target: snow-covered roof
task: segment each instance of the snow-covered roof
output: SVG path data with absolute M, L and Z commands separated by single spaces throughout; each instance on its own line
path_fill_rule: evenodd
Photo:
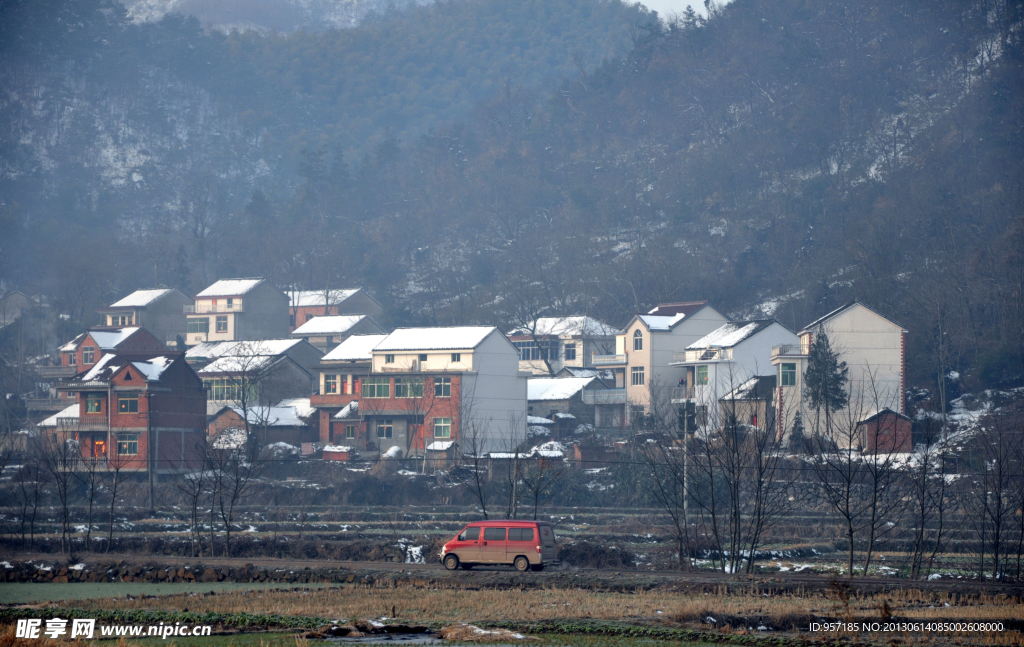
M 208 358 L 212 359 L 229 356 L 240 357 L 247 357 L 263 355 L 268 356 L 275 356 L 283 354 L 296 345 L 302 343 L 302 339 L 271 339 L 269 340 L 252 340 L 238 341 L 206 342 L 200 343 L 186 351 L 186 358 Z
M 84 339 L 86 334 L 90 335 L 100 348 L 106 350 L 113 349 L 139 330 L 139 327 L 124 327 L 99 330 L 93 329 L 76 337 L 75 339 L 61 347 L 60 351 L 74 351 Z
M 771 398 L 776 384 L 776 375 L 768 375 L 766 376 L 754 376 L 744 382 L 727 394 L 720 399 L 722 400 L 759 400 Z
M 402 449 L 398 446 L 392 446 L 385 452 L 381 456 L 381 458 L 399 458 L 402 454 Z
M 560 442 L 552 440 L 531 448 L 530 455 L 539 456 L 543 458 L 561 458 L 565 456 L 566 450 L 565 446 Z
M 858 301 L 854 300 L 838 308 L 809 324 L 804 327 L 800 332 L 803 333 L 809 331 L 846 310 L 854 306 L 858 305 L 864 308 L 892 324 L 902 329 L 901 325 L 890 318 L 863 304 Z
M 688 316 L 704 307 L 709 302 L 706 300 L 693 301 L 669 303 L 659 304 L 646 313 L 649 315 L 672 316 L 680 314 Z
M 597 377 L 603 380 L 614 381 L 614 372 L 609 369 L 605 369 L 587 368 L 566 366 L 561 368 L 556 375 L 556 377 L 563 377 L 563 374 L 568 377 L 575 377 L 579 378 L 590 377 Z
M 305 426 L 306 422 L 299 417 L 295 407 L 289 406 L 253 406 L 248 409 L 246 417 L 250 425 L 271 426 Z M 230 407 L 233 411 L 241 417 L 243 413 L 242 409 L 238 407 Z
M 321 361 L 369 361 L 372 357 L 372 349 L 388 336 L 384 334 L 376 334 L 374 335 L 353 335 L 321 358 Z
M 149 305 L 170 292 L 172 291 L 168 287 L 163 289 L 148 289 L 138 290 L 115 302 L 108 307 L 112 308 L 133 307 L 143 307 Z
M 319 315 L 314 317 L 295 329 L 291 335 L 296 336 L 335 335 L 342 335 L 361 321 L 367 318 L 366 315 Z
M 89 370 L 82 375 L 79 381 L 88 382 L 98 379 L 104 372 L 108 370 L 108 365 L 112 365 L 117 356 L 109 353 L 101 357 Z
M 654 315 L 636 315 L 647 327 L 650 331 L 669 331 L 675 325 L 685 318 L 686 314 L 680 313 L 680 314 L 668 316 Z
M 487 337 L 498 330 L 492 326 L 463 326 L 453 327 L 400 328 L 390 334 L 374 348 L 374 352 L 473 349 Z
M 351 446 L 335 445 L 327 445 L 323 447 L 323 452 L 334 452 L 347 453 L 351 452 L 353 448 Z
M 240 373 L 242 372 L 251 373 L 263 370 L 279 359 L 275 356 L 263 355 L 253 355 L 251 356 L 235 356 L 221 357 L 196 372 L 200 375 L 219 373 Z
M 574 419 L 576 418 L 573 414 L 564 412 L 557 412 L 553 414 L 553 418 L 560 419 Z
M 142 373 L 146 380 L 151 382 L 160 380 L 162 374 L 174 361 L 174 357 L 160 356 L 146 360 L 132 361 L 131 364 Z
M 529 378 L 527 384 L 528 389 L 527 400 L 531 401 L 552 400 L 566 400 L 576 395 L 597 378 L 591 377 L 587 378 Z
M 291 307 L 310 307 L 323 306 L 327 305 L 327 298 L 329 297 L 330 305 L 338 305 L 358 292 L 359 288 L 354 289 L 322 290 L 300 291 L 288 291 Z
M 526 326 L 517 328 L 508 334 L 518 336 L 534 334 L 540 336 L 560 336 L 564 335 L 579 336 L 611 337 L 619 333 L 619 330 L 600 321 L 584 315 L 557 317 L 546 317 L 538 318 L 533 326 Z
M 873 411 L 868 415 L 860 420 L 857 424 L 863 424 L 868 422 L 880 415 L 887 414 L 891 414 L 909 421 L 913 419 L 888 407 L 883 407 L 882 409 Z
M 686 350 L 697 350 L 709 348 L 731 348 L 776 322 L 774 319 L 733 322 L 725 324 L 688 346 Z
M 307 397 L 303 398 L 291 398 L 282 400 L 275 406 L 282 407 L 293 407 L 295 410 L 297 415 L 302 418 L 308 418 L 315 414 L 317 409 L 310 404 L 310 398 Z
M 260 278 L 253 278 L 251 279 L 226 279 L 217 281 L 196 295 L 197 297 L 220 297 L 239 296 L 243 295 L 255 287 L 264 280 Z
M 427 445 L 426 450 L 429 451 L 446 451 L 454 445 L 454 441 L 434 441 Z
M 491 452 L 487 454 L 487 458 L 494 459 L 501 459 L 510 460 L 516 458 L 525 459 L 529 457 L 529 454 L 524 453 L 504 452 Z
M 71 352 L 76 350 L 78 345 L 85 337 L 86 333 L 81 333 L 71 340 L 59 348 L 59 351 L 64 352 Z
M 549 419 L 535 416 L 527 416 L 527 424 L 532 426 L 533 425 L 554 425 L 553 421 Z
M 56 427 L 60 426 L 59 420 L 64 419 L 75 419 L 79 417 L 79 405 L 77 402 L 67 407 L 54 415 L 47 418 L 40 422 L 37 426 L 42 427 Z
M 336 414 L 332 417 L 338 419 L 355 418 L 358 414 L 358 401 L 352 401 L 344 407 Z

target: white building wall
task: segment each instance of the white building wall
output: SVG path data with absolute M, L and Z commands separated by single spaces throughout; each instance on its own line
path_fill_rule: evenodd
M 517 444 L 525 440 L 527 411 L 527 376 L 520 375 L 517 351 L 500 332 L 495 331 L 482 341 L 474 350 L 475 373 L 463 373 L 461 395 L 464 418 L 460 422 L 460 445 L 464 451 L 472 451 L 467 437 L 474 423 L 480 432 L 480 452 L 507 451 L 511 441 Z

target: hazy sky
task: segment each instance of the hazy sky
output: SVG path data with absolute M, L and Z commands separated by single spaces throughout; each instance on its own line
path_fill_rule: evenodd
M 702 0 L 640 0 L 640 3 L 653 10 L 657 11 L 662 18 L 666 18 L 674 13 L 682 13 L 688 5 L 692 6 L 695 12 L 701 15 L 705 15 L 705 8 Z

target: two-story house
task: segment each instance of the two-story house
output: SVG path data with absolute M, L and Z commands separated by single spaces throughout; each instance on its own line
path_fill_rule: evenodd
M 509 338 L 520 353 L 520 370 L 539 375 L 555 375 L 565 367 L 588 368 L 593 366 L 592 356 L 612 354 L 615 344 L 615 336 L 619 333 L 618 329 L 590 317 L 582 316 L 544 317 L 509 332 Z
M 288 295 L 290 300 L 289 315 L 289 326 L 292 331 L 315 317 L 334 315 L 366 315 L 372 318 L 380 318 L 383 314 L 383 308 L 379 302 L 361 288 L 348 289 L 300 290 L 289 290 Z
M 177 348 L 179 342 L 184 345 L 186 333 L 186 321 L 183 315 L 185 307 L 194 305 L 194 301 L 176 289 L 170 288 L 138 290 L 104 308 L 97 310 L 102 318 L 102 326 L 118 327 L 133 326 L 143 326 L 168 347 Z
M 79 335 L 59 348 L 60 364 L 63 370 L 61 374 L 54 373 L 53 377 L 69 377 L 90 368 L 100 360 L 104 355 L 115 351 L 123 353 L 148 352 L 164 352 L 168 349 L 160 340 L 144 328 L 136 326 L 124 327 L 95 327 Z
M 622 431 L 622 417 L 621 410 L 609 409 L 609 405 L 595 404 L 599 397 L 586 397 L 589 395 L 602 394 L 610 390 L 604 382 L 596 377 L 536 377 L 528 379 L 528 414 L 532 417 L 542 417 L 552 421 L 555 430 L 560 437 L 582 425 L 596 431 Z
M 106 353 L 88 369 L 61 383 L 58 389 L 75 395 L 77 410 L 67 410 L 40 424 L 42 433 L 51 433 L 57 442 L 73 439 L 79 443 L 83 460 L 97 461 L 104 469 L 153 470 L 154 474 L 172 473 L 201 468 L 206 419 L 206 400 L 201 381 L 180 353 Z
M 367 315 L 360 315 L 321 315 L 315 316 L 293 330 L 291 334 L 292 338 L 305 340 L 312 344 L 322 351 L 328 352 L 352 335 L 369 335 L 386 333 L 385 329 Z
M 365 441 L 365 431 L 358 413 L 358 407 L 349 407 L 353 402 L 358 403 L 362 379 L 370 373 L 373 347 L 385 339 L 386 334 L 353 335 L 322 357 L 319 365 L 315 367 L 318 374 L 318 383 L 310 400 L 311 405 L 317 408 L 319 417 L 320 442 L 326 445 L 338 443 L 353 443 L 359 434 Z
M 673 404 L 692 404 L 695 409 L 696 425 L 699 429 L 709 430 L 716 429 L 722 424 L 720 400 L 755 377 L 772 372 L 770 358 L 773 346 L 797 343 L 797 336 L 774 319 L 728 322 L 687 346 L 685 350 L 676 353 L 671 366 L 682 369 L 683 374 L 673 394 Z M 733 402 L 739 396 L 731 395 Z
M 284 399 L 308 397 L 312 391 L 315 369 L 324 353 L 302 339 L 272 339 L 199 344 L 185 353 L 185 359 L 192 366 L 203 381 L 211 408 L 219 408 L 226 403 L 245 402 L 249 404 L 266 406 Z
M 673 366 L 677 353 L 685 351 L 686 347 L 729 321 L 704 300 L 683 303 L 658 305 L 652 312 L 669 312 L 672 314 L 636 314 L 622 332 L 616 336 L 616 354 L 609 356 L 594 356 L 593 361 L 595 367 L 614 371 L 616 388 L 621 389 L 626 403 L 626 424 L 630 422 L 634 414 L 641 414 L 650 409 L 653 398 L 667 406 L 673 388 L 677 387 L 684 374 L 683 367 Z
M 270 339 L 286 337 L 289 333 L 288 318 L 289 299 L 286 294 L 262 278 L 221 279 L 196 295 L 194 305 L 185 305 L 183 309 L 186 316 L 186 345 L 191 346 L 204 342 L 215 341 Z
M 849 402 L 844 412 L 837 412 L 845 425 L 869 418 L 884 408 L 905 416 L 905 358 L 907 330 L 897 323 L 855 300 L 839 308 L 808 325 L 798 333 L 799 341 L 791 344 L 781 344 L 771 350 L 771 364 L 777 372 L 778 379 L 777 416 L 780 436 L 788 438 L 797 412 L 801 416 L 805 430 L 812 434 L 821 417 L 810 406 L 804 386 L 809 356 L 815 340 L 826 335 L 832 349 L 847 366 Z

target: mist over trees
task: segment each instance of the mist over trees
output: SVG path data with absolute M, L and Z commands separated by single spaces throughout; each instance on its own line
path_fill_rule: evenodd
M 386 304 L 390 324 L 509 323 L 525 310 L 536 315 L 583 313 L 617 324 L 660 301 L 705 298 L 735 314 L 774 316 L 796 328 L 855 297 L 908 328 L 910 383 L 933 385 L 951 369 L 984 386 L 1018 382 L 1024 374 L 1024 230 L 1022 199 L 1021 3 L 1016 1 L 816 2 L 741 0 L 666 24 L 616 2 L 450 2 L 424 7 L 354 30 L 276 34 L 204 32 L 196 21 L 174 15 L 154 24 L 130 25 L 119 4 L 90 2 L 9 3 L 0 22 L 0 160 L 0 275 L 12 285 L 47 293 L 76 319 L 91 321 L 91 309 L 137 287 L 164 283 L 193 293 L 219 276 L 260 275 L 280 284 L 320 290 L 331 284 L 366 286 Z

